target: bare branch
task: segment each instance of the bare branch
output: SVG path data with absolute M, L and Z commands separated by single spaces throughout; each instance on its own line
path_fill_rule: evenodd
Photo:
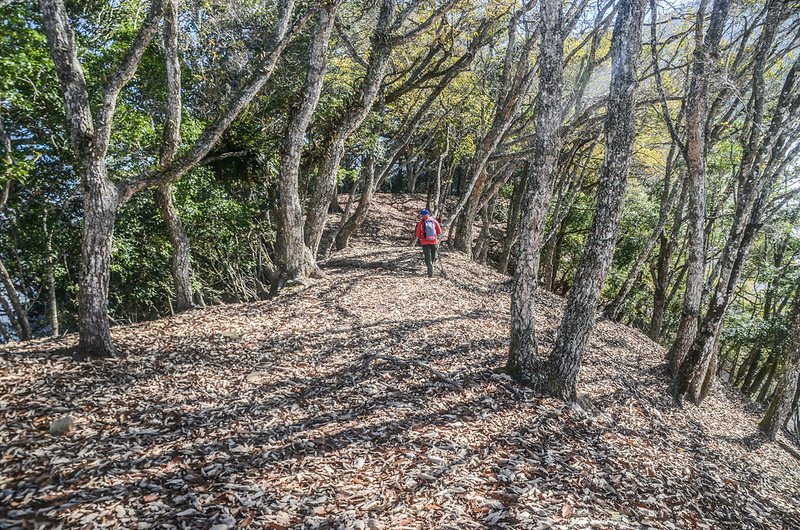
M 137 177 L 121 182 L 118 186 L 120 204 L 124 204 L 136 193 L 146 188 L 166 182 L 173 182 L 179 179 L 202 161 L 228 128 L 260 91 L 271 77 L 279 58 L 291 40 L 306 24 L 317 10 L 308 11 L 290 30 L 289 25 L 294 9 L 294 0 L 283 0 L 280 16 L 273 35 L 273 43 L 264 59 L 256 66 L 253 78 L 231 99 L 218 119 L 209 125 L 194 144 L 184 155 L 177 158 L 175 162 L 165 167 L 154 168 Z
M 153 0 L 148 15 L 141 25 L 137 34 L 124 59 L 117 69 L 110 76 L 104 93 L 102 106 L 99 108 L 95 123 L 96 136 L 94 150 L 100 156 L 104 156 L 108 148 L 111 134 L 111 123 L 113 119 L 119 94 L 124 87 L 134 75 L 145 50 L 152 40 L 158 29 L 158 23 L 164 15 L 164 0 Z

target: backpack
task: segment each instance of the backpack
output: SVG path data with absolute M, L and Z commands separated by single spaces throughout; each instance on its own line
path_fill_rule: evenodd
M 436 230 L 436 222 L 432 219 L 427 219 L 422 221 L 423 225 L 423 231 L 422 229 L 423 236 L 424 241 L 436 241 L 437 237 Z

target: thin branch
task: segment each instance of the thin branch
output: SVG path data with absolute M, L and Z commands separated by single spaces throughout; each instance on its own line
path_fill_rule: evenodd
M 95 123 L 96 136 L 95 141 L 95 152 L 101 156 L 105 154 L 108 148 L 111 134 L 111 123 L 113 119 L 119 94 L 124 87 L 133 77 L 137 69 L 143 54 L 157 32 L 159 20 L 163 17 L 164 9 L 164 0 L 153 0 L 147 18 L 142 23 L 137 34 L 124 59 L 117 69 L 111 74 L 104 92 L 103 103 L 98 112 Z
M 423 369 L 434 375 L 437 378 L 448 385 L 455 388 L 460 388 L 460 386 L 453 378 L 441 371 L 417 359 L 403 359 L 392 355 L 384 354 L 369 354 L 364 357 L 363 364 L 365 368 L 374 360 L 381 360 L 393 363 L 402 367 L 407 368 L 411 366 L 415 366 Z

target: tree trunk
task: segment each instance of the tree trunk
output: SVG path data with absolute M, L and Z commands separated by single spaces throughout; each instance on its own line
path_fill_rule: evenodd
M 761 387 L 761 391 L 756 399 L 757 402 L 762 403 L 766 403 L 776 374 L 779 363 L 777 358 L 772 365 L 770 370 L 766 378 Z
M 750 354 L 745 362 L 742 366 L 737 377 L 736 385 L 745 393 L 747 389 L 751 386 L 758 370 L 762 352 L 762 346 L 760 343 L 753 346 Z
M 571 186 L 572 192 L 568 199 L 563 207 L 557 202 L 551 222 L 551 227 L 545 238 L 543 254 L 545 261 L 543 268 L 543 286 L 545 290 L 553 292 L 556 270 L 556 257 L 561 238 L 558 231 L 563 231 L 573 206 L 579 195 L 589 167 L 596 145 L 594 141 L 585 156 L 585 159 L 576 182 Z
M 108 305 L 111 253 L 114 228 L 118 203 L 117 189 L 106 176 L 105 167 L 102 161 L 94 161 L 83 171 L 87 174 L 82 177 L 84 215 L 82 233 L 81 262 L 81 272 L 79 282 L 79 351 L 86 355 L 100 357 L 117 355 L 111 338 Z
M 473 186 L 461 215 L 454 240 L 454 248 L 465 253 L 468 258 L 472 258 L 473 254 L 472 249 L 474 225 L 478 214 L 479 203 L 479 199 L 484 187 L 487 175 L 487 170 L 485 165 L 484 169 L 481 173 L 474 181 Z
M 3 340 L 5 344 L 11 342 L 12 338 L 8 330 L 5 325 L 1 320 L 0 323 L 0 336 Z
M 172 248 L 171 271 L 175 290 L 177 311 L 183 311 L 194 307 L 193 291 L 191 283 L 190 242 L 181 222 L 173 200 L 173 186 L 169 184 L 163 184 L 156 190 L 156 198 L 159 209 L 166 226 L 168 235 Z
M 0 260 L 0 280 L 2 283 L 14 314 L 13 321 L 10 317 L 11 322 L 16 321 L 18 328 L 19 336 L 20 340 L 30 340 L 32 337 L 31 327 L 27 315 L 27 309 L 25 303 L 20 299 L 16 288 L 4 264 Z
M 707 311 L 697 334 L 679 369 L 671 388 L 672 394 L 680 404 L 687 394 L 695 403 L 703 399 L 697 392 L 697 380 L 704 372 L 703 368 L 708 362 L 708 356 L 713 354 L 711 346 L 714 342 L 744 263 L 749 248 L 761 224 L 760 217 L 769 192 L 771 177 L 767 168 L 760 169 L 760 163 L 767 152 L 781 149 L 781 145 L 773 141 L 788 105 L 786 99 L 794 83 L 798 65 L 795 64 L 784 82 L 783 90 L 777 104 L 772 123 L 766 136 L 762 125 L 765 98 L 764 79 L 768 52 L 771 47 L 787 6 L 780 2 L 769 2 L 764 28 L 755 54 L 753 70 L 753 109 L 750 136 L 742 158 L 736 207 L 726 243 L 719 261 L 719 277 Z M 766 145 L 762 145 L 762 138 L 766 139 Z
M 52 336 L 57 337 L 60 333 L 56 290 L 52 241 L 52 234 L 48 225 L 48 217 L 46 209 L 43 216 L 43 228 L 45 239 L 46 265 L 46 276 L 48 292 L 48 313 Z
M 327 49 L 334 23 L 337 2 L 321 7 L 318 14 L 319 26 L 316 30 L 310 46 L 310 53 L 306 78 L 302 92 L 302 99 L 298 107 L 292 111 L 284 140 L 280 171 L 278 215 L 279 222 L 278 233 L 279 264 L 283 280 L 292 282 L 302 281 L 308 276 L 317 274 L 315 260 L 306 247 L 304 239 L 303 214 L 299 196 L 299 169 L 306 131 L 321 94 L 326 64 Z M 326 211 L 330 197 L 328 196 L 323 205 Z
M 364 77 L 356 91 L 349 101 L 339 121 L 333 136 L 326 145 L 316 182 L 308 207 L 304 230 L 305 242 L 313 256 L 317 255 L 327 219 L 328 208 L 336 189 L 336 174 L 344 154 L 346 141 L 359 127 L 367 117 L 378 95 L 393 46 L 393 41 L 388 34 L 395 18 L 396 0 L 382 0 L 381 6 L 376 27 L 371 38 L 371 49 Z
M 563 4 L 560 0 L 541 0 L 539 4 L 541 16 L 541 41 L 539 63 L 539 87 L 535 109 L 536 117 L 536 130 L 533 142 L 533 151 L 528 168 L 526 192 L 523 201 L 520 234 L 515 254 L 516 262 L 512 285 L 511 308 L 511 341 L 506 369 L 519 383 L 536 385 L 540 376 L 536 334 L 535 299 L 543 230 L 552 191 L 553 180 L 557 172 L 558 156 L 561 142 L 559 132 L 562 114 L 562 88 L 564 63 Z
M 15 316 L 15 313 L 6 297 L 0 294 L 0 307 L 8 320 L 18 340 L 22 336 L 22 332 L 18 323 Z
M 666 225 L 677 191 L 680 187 L 680 179 L 670 187 L 673 157 L 671 152 L 667 160 L 664 185 L 658 219 L 656 225 L 619 290 L 612 301 L 605 308 L 605 317 L 616 321 L 619 317 L 623 304 L 638 278 Z
M 751 397 L 755 395 L 758 392 L 767 376 L 772 370 L 778 359 L 776 352 L 772 351 L 769 355 L 766 360 L 755 373 L 747 386 L 743 388 L 743 392 L 747 395 Z
M 509 262 L 511 257 L 511 251 L 516 241 L 518 234 L 518 230 L 522 200 L 525 194 L 525 188 L 527 184 L 527 179 L 523 176 L 518 181 L 513 188 L 506 228 L 498 271 L 502 274 L 507 274 Z M 525 174 L 528 172 L 526 167 Z
M 496 203 L 496 196 L 489 201 L 489 202 L 482 210 L 482 226 L 475 249 L 473 254 L 476 258 L 477 262 L 485 265 L 488 259 L 488 254 L 490 249 L 491 237 L 491 221 L 493 217 L 494 208 Z
M 162 144 L 159 163 L 164 167 L 172 163 L 180 145 L 181 99 L 181 76 L 178 49 L 178 11 L 175 0 L 165 0 L 163 39 L 166 61 L 167 100 Z M 164 183 L 158 187 L 155 195 L 161 216 L 166 226 L 169 239 L 172 247 L 171 272 L 175 290 L 177 311 L 184 311 L 194 306 L 191 282 L 190 241 L 185 231 L 174 203 L 174 193 L 172 184 Z
M 449 155 L 450 145 L 450 126 L 449 122 L 446 127 L 445 149 L 440 155 L 438 160 L 436 174 L 435 194 L 432 201 L 430 199 L 430 189 L 429 192 L 429 203 L 426 208 L 430 209 L 433 208 L 433 215 L 435 219 L 440 215 L 442 192 L 442 173 L 444 162 Z
M 547 393 L 572 402 L 577 398 L 576 384 L 588 335 L 594 327 L 594 315 L 598 297 L 610 265 L 617 238 L 634 138 L 634 118 L 638 59 L 641 52 L 642 29 L 645 0 L 625 0 L 620 5 L 611 44 L 612 72 L 606 123 L 606 150 L 597 196 L 595 216 L 558 332 L 555 345 L 548 362 Z
M 141 58 L 157 31 L 164 9 L 164 1 L 151 2 L 149 12 L 117 68 L 109 73 L 96 116 L 92 117 L 87 86 L 65 5 L 63 0 L 40 0 L 41 19 L 63 98 L 68 131 L 80 179 L 84 205 L 81 252 L 81 271 L 79 285 L 79 348 L 83 354 L 100 356 L 116 354 L 111 338 L 108 305 L 109 268 L 115 219 L 118 208 L 141 190 L 177 180 L 202 161 L 228 128 L 271 77 L 278 60 L 294 34 L 305 25 L 309 15 L 302 18 L 289 30 L 294 11 L 294 0 L 278 0 L 278 18 L 269 52 L 256 64 L 254 77 L 235 94 L 217 119 L 209 124 L 190 150 L 169 166 L 153 168 L 115 185 L 108 179 L 105 163 L 118 96 L 137 71 Z
M 687 102 L 687 141 L 685 155 L 687 166 L 687 180 L 689 203 L 687 220 L 688 226 L 687 236 L 689 244 L 686 284 L 683 301 L 681 319 L 675 341 L 669 353 L 670 370 L 675 373 L 683 361 L 696 335 L 702 299 L 702 291 L 705 278 L 705 237 L 706 121 L 708 106 L 708 89 L 710 72 L 716 59 L 729 7 L 729 0 L 714 0 L 708 33 L 703 38 L 703 23 L 705 14 L 702 9 L 697 16 L 695 36 L 695 55 Z
M 679 237 L 682 224 L 683 214 L 687 191 L 686 184 L 681 184 L 681 195 L 673 217 L 673 222 L 669 237 L 661 235 L 654 282 L 653 309 L 648 327 L 648 335 L 654 342 L 659 342 L 664 315 L 669 301 L 670 265 Z
M 374 183 L 375 177 L 375 157 L 369 153 L 366 157 L 362 167 L 362 173 L 364 180 L 363 188 L 355 213 L 351 216 L 343 218 L 342 224 L 335 237 L 335 248 L 342 251 L 347 245 L 350 238 L 363 224 L 367 216 L 372 197 L 375 191 Z

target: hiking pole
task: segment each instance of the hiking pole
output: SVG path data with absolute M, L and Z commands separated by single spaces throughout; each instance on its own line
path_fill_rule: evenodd
M 445 269 L 443 265 L 442 256 L 440 252 L 441 245 L 441 241 L 437 241 L 436 246 L 436 251 L 437 261 L 439 261 L 439 265 L 441 270 L 442 276 L 447 279 L 449 277 L 448 276 Z

